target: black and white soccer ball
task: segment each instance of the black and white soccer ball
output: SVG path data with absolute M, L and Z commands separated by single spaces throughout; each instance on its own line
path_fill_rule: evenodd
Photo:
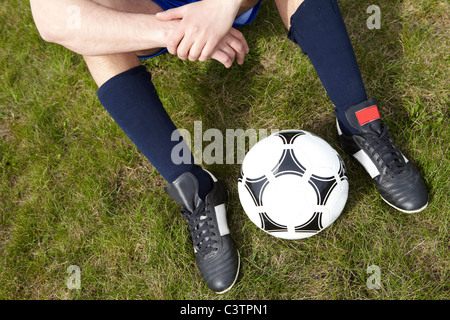
M 252 222 L 261 229 L 276 237 L 286 239 L 298 239 L 310 237 L 320 232 L 332 224 L 340 215 L 347 201 L 349 185 L 345 167 L 340 155 L 323 139 L 309 132 L 300 130 L 285 130 L 273 134 L 261 140 L 252 147 L 244 158 L 238 180 L 238 189 L 240 201 L 245 212 Z

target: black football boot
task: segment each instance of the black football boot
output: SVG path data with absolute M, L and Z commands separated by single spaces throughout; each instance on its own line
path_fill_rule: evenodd
M 219 294 L 225 293 L 233 286 L 237 279 L 240 263 L 239 254 L 230 233 L 227 222 L 226 213 L 227 191 L 225 185 L 208 172 L 213 180 L 213 190 L 205 197 L 205 201 L 202 201 L 198 194 L 198 181 L 192 173 L 186 172 L 179 177 L 174 182 L 164 188 L 170 197 L 182 207 L 181 211 L 184 218 L 188 223 L 192 238 L 197 265 L 203 278 L 210 289 Z
M 380 119 L 376 99 L 372 98 L 349 108 L 345 114 L 347 119 L 351 126 L 360 133 L 353 135 L 347 135 L 342 132 L 338 121 L 337 126 L 339 139 L 345 151 L 351 155 L 362 165 L 372 178 L 382 198 L 391 206 L 403 212 L 410 213 L 414 213 L 419 212 L 425 209 L 428 203 L 428 195 L 424 181 L 421 176 L 412 163 L 408 161 L 394 143 L 388 132 L 388 128 Z

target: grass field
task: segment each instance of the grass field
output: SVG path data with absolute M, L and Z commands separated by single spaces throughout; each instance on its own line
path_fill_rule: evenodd
M 178 126 L 193 132 L 194 121 L 201 120 L 203 128 L 232 129 L 304 129 L 320 135 L 342 154 L 350 179 L 349 200 L 340 218 L 329 228 L 317 236 L 297 241 L 280 240 L 264 233 L 251 223 L 240 206 L 237 191 L 238 164 L 204 165 L 227 184 L 231 197 L 228 222 L 241 254 L 242 266 L 237 285 L 225 295 L 218 296 L 206 287 L 195 265 L 189 231 L 176 205 L 162 190 L 166 183 L 117 126 L 97 100 L 96 87 L 81 57 L 59 46 L 41 40 L 34 25 L 27 1 L 3 0 L 0 12 L 0 299 L 418 299 L 450 299 L 450 199 L 449 51 L 450 5 L 446 0 L 340 1 L 369 95 L 379 98 L 381 113 L 397 143 L 426 179 L 430 197 L 429 207 L 421 213 L 408 215 L 396 211 L 383 202 L 365 171 L 344 153 L 336 138 L 333 108 L 310 63 L 295 45 L 286 39 L 286 32 L 271 1 L 265 1 L 254 23 L 241 29 L 251 47 L 246 63 L 227 70 L 215 61 L 200 63 L 183 62 L 167 54 L 146 62 L 164 104 Z M 368 29 L 366 8 L 374 3 L 381 8 L 381 29 Z M 67 286 L 68 266 L 80 267 L 81 289 L 71 289 Z M 368 266 L 379 266 L 380 289 L 370 288 Z

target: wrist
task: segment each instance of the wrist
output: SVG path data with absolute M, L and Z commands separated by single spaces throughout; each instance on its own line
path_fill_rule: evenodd
M 144 43 L 145 42 L 144 46 L 148 49 L 163 47 L 167 47 L 167 41 L 174 29 L 174 25 L 177 24 L 175 21 L 161 21 L 157 19 L 155 15 L 146 16 L 145 25 L 140 34 L 140 35 L 145 37 Z

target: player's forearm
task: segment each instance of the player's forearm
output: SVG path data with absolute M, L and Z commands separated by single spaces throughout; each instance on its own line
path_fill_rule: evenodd
M 124 52 L 130 52 L 160 47 L 164 48 L 168 30 L 162 27 L 165 22 L 158 21 L 154 15 L 128 13 L 107 8 L 88 0 L 30 0 L 33 15 L 37 28 L 45 41 L 57 43 L 75 52 L 85 55 L 103 55 Z

